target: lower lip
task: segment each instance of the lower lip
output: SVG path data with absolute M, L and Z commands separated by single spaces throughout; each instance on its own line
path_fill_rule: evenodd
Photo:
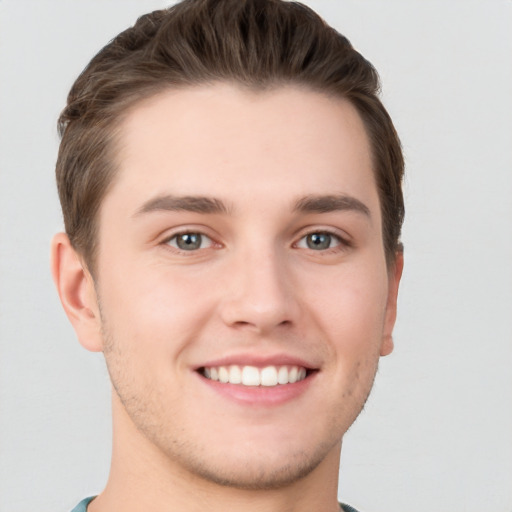
M 296 399 L 305 393 L 316 377 L 317 372 L 313 372 L 301 381 L 292 384 L 288 384 L 272 386 L 248 386 L 225 383 L 208 379 L 198 373 L 199 378 L 214 391 L 226 398 L 245 405 L 268 406 L 280 405 L 292 400 Z

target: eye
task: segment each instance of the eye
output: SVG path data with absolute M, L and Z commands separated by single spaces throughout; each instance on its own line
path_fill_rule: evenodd
M 207 236 L 203 234 L 194 232 L 187 232 L 183 233 L 179 233 L 175 235 L 168 239 L 166 243 L 172 247 L 184 251 L 193 251 L 207 248 L 212 247 L 213 241 Z
M 333 234 L 326 232 L 314 232 L 308 234 L 301 238 L 297 244 L 297 248 L 305 248 L 317 251 L 327 250 L 338 246 L 342 244 L 342 240 L 337 236 Z

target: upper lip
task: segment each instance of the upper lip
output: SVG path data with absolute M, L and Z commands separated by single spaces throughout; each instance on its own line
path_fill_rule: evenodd
M 319 365 L 300 357 L 282 353 L 276 354 L 254 354 L 242 353 L 240 354 L 233 354 L 219 358 L 213 359 L 203 363 L 196 367 L 196 369 L 207 367 L 215 367 L 235 365 L 244 366 L 252 366 L 262 368 L 268 366 L 294 366 L 303 367 L 308 370 L 317 370 Z

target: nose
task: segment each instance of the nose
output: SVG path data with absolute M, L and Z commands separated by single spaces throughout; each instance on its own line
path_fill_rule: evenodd
M 247 330 L 264 336 L 276 328 L 295 325 L 299 318 L 300 313 L 293 278 L 284 257 L 280 257 L 275 251 L 267 251 L 263 253 L 240 254 L 232 264 L 227 280 L 224 284 L 226 292 L 221 307 L 221 316 L 224 323 L 231 327 Z

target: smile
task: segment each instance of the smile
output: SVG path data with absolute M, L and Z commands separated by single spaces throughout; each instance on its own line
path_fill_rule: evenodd
M 204 377 L 210 380 L 228 384 L 236 384 L 244 386 L 260 386 L 271 387 L 281 385 L 292 384 L 304 380 L 308 373 L 305 367 L 284 365 L 280 366 L 266 366 L 262 368 L 251 366 L 228 365 L 230 366 L 204 367 L 199 371 Z

